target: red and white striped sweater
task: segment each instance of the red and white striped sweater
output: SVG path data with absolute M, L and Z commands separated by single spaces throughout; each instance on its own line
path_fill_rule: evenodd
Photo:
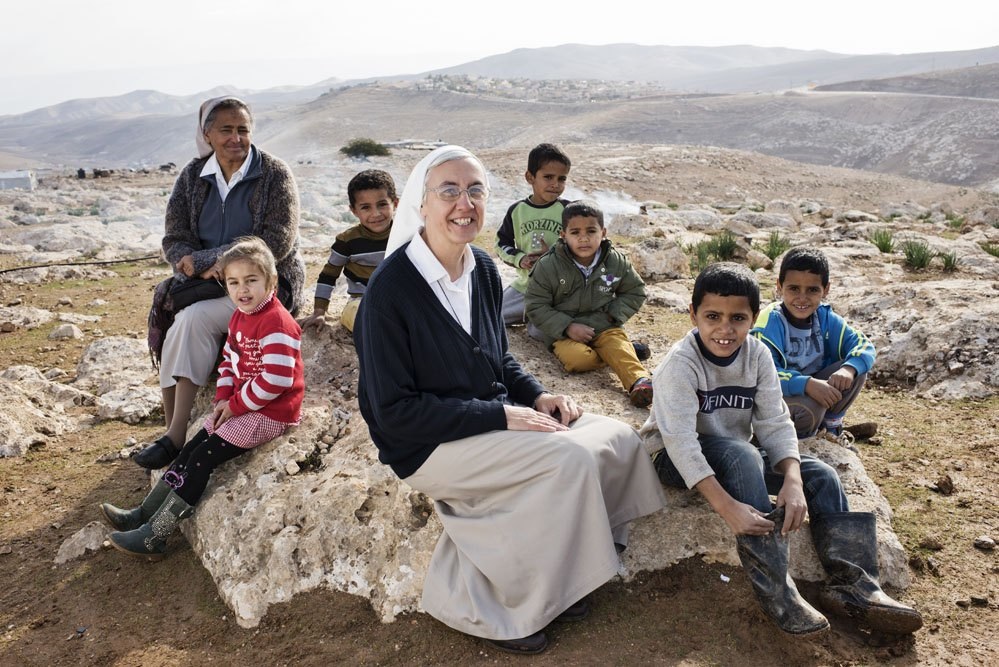
M 300 351 L 301 328 L 273 294 L 253 312 L 248 314 L 236 309 L 230 320 L 215 396 L 216 401 L 229 400 L 229 409 L 235 417 L 255 410 L 281 423 L 293 424 L 298 422 L 304 393 L 304 369 Z

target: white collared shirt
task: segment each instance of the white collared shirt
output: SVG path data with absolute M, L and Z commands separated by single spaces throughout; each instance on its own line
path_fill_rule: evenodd
M 405 252 L 426 281 L 444 308 L 461 326 L 471 336 L 471 273 L 475 267 L 475 259 L 470 247 L 466 245 L 464 250 L 462 272 L 456 281 L 452 282 L 446 270 L 427 245 L 419 231 L 413 237 Z
M 217 187 L 222 201 L 225 202 L 228 194 L 233 187 L 244 178 L 249 167 L 252 162 L 254 147 L 251 145 L 246 158 L 237 170 L 233 173 L 227 183 L 214 151 L 209 158 L 201 171 L 200 176 L 214 175 L 216 180 Z
M 603 250 L 599 248 L 598 249 L 592 261 L 588 266 L 584 266 L 578 262 L 573 257 L 573 262 L 582 273 L 588 279 L 599 261 Z

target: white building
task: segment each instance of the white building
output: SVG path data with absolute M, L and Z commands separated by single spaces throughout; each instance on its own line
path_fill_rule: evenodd
M 34 190 L 37 184 L 35 173 L 30 170 L 17 170 L 15 171 L 8 171 L 0 172 L 0 190 L 17 189 Z

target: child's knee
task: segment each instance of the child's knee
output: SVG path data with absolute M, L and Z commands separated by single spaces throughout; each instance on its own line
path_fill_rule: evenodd
M 576 373 L 585 372 L 599 368 L 604 364 L 595 351 L 591 348 L 582 344 L 571 345 L 555 343 L 554 353 L 561 363 L 566 371 Z

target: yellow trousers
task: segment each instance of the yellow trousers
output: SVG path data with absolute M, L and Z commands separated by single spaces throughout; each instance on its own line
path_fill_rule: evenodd
M 580 343 L 568 338 L 560 339 L 553 344 L 553 352 L 568 372 L 584 372 L 608 366 L 616 373 L 627 392 L 638 379 L 650 376 L 642 363 L 638 360 L 632 343 L 622 328 L 616 327 L 606 330 L 591 340 L 589 344 Z
M 341 323 L 348 331 L 353 332 L 354 323 L 361 300 L 361 297 L 351 297 L 343 309 L 341 315 Z

